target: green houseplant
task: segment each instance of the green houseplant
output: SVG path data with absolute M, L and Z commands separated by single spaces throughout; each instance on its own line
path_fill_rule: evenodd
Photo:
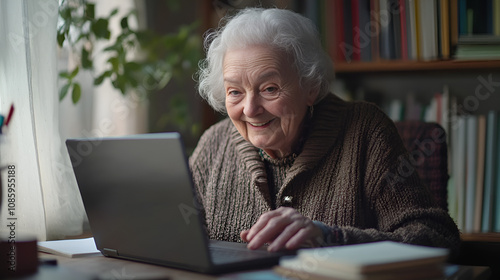
M 158 34 L 150 30 L 139 30 L 130 26 L 129 22 L 132 17 L 136 17 L 136 11 L 131 11 L 120 18 L 120 29 L 117 35 L 112 37 L 109 25 L 110 20 L 118 16 L 118 8 L 114 9 L 107 17 L 95 17 L 95 4 L 85 0 L 63 0 L 59 7 L 59 23 L 57 31 L 57 42 L 60 47 L 66 46 L 72 49 L 72 52 L 78 54 L 78 62 L 75 68 L 60 72 L 59 76 L 63 82 L 59 92 L 59 99 L 62 100 L 69 95 L 75 104 L 80 100 L 82 92 L 81 86 L 76 78 L 82 70 L 88 71 L 92 74 L 94 85 L 99 85 L 107 80 L 124 95 L 133 90 L 139 94 L 148 96 L 160 90 L 173 80 L 181 81 L 192 76 L 202 55 L 202 45 L 200 37 L 197 33 L 198 21 L 188 25 L 180 26 L 177 32 L 169 34 Z M 178 93 L 174 93 L 160 121 L 173 123 L 182 130 L 191 134 L 199 134 L 199 125 L 190 117 L 188 105 L 185 95 Z M 96 55 L 95 44 L 98 40 L 105 42 L 107 47 L 100 52 L 107 54 L 106 69 L 98 74 L 95 69 L 93 59 Z M 165 2 L 172 11 L 179 9 L 179 2 L 171 0 Z M 135 52 L 140 54 L 140 59 L 129 59 L 129 52 Z

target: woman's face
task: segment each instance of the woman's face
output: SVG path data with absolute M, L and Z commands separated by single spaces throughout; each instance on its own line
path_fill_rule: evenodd
M 292 63 L 284 53 L 269 47 L 256 45 L 238 49 L 228 50 L 225 55 L 223 65 L 223 75 L 226 98 L 225 102 L 228 115 L 239 132 L 244 138 L 255 146 L 262 149 L 272 157 L 282 157 L 291 153 L 294 146 L 300 137 L 303 121 L 309 106 L 313 105 L 317 95 L 317 90 L 300 86 L 300 79 Z

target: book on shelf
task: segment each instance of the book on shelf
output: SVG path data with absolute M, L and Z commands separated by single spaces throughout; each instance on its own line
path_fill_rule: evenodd
M 437 21 L 436 0 L 428 0 L 426 1 L 417 1 L 419 18 L 417 22 L 419 32 L 418 37 L 420 53 L 419 59 L 424 60 L 434 60 L 438 58 L 438 41 L 437 39 L 439 30 L 437 27 Z
M 473 115 L 469 115 L 466 119 L 467 133 L 466 139 L 467 143 L 466 150 L 466 185 L 465 192 L 466 196 L 465 205 L 465 224 L 464 228 L 465 232 L 473 232 L 474 209 L 476 182 L 476 175 L 477 142 L 477 129 L 478 125 L 477 116 Z
M 443 267 L 449 253 L 448 249 L 405 244 L 391 241 L 380 241 L 371 243 L 299 250 L 297 256 L 282 258 L 275 270 L 280 274 L 303 279 L 307 278 L 312 279 L 414 279 L 421 279 L 438 278 L 443 276 Z
M 493 229 L 494 232 L 500 232 L 500 147 L 500 119 L 498 116 L 500 113 L 497 112 L 497 121 L 496 126 L 497 134 L 496 141 L 497 151 L 495 156 L 496 158 L 494 166 L 494 172 L 496 175 L 494 186 L 495 186 L 494 191 L 495 198 L 494 199 L 494 209 L 493 216 L 494 214 Z
M 440 57 L 444 59 L 450 59 L 450 42 L 451 38 L 450 31 L 451 27 L 450 26 L 450 15 L 451 13 L 449 0 L 439 0 L 438 8 L 439 6 L 439 21 L 438 21 L 440 28 Z
M 382 106 L 390 118 L 395 121 L 418 120 L 428 122 L 435 122 L 441 125 L 445 131 L 448 148 L 448 168 L 450 178 L 448 184 L 448 206 L 450 214 L 462 232 L 466 233 L 483 232 L 500 232 L 500 112 L 493 110 L 484 114 L 466 112 L 458 101 L 457 97 L 450 94 L 448 86 L 444 86 L 442 91 L 435 93 L 428 103 L 422 102 L 412 93 L 405 94 L 405 99 L 391 99 L 389 103 Z
M 406 25 L 407 51 L 408 52 L 407 57 L 410 60 L 418 60 L 418 52 L 416 34 L 417 34 L 416 25 L 416 17 L 415 4 L 415 0 L 406 0 L 405 3 L 406 21 L 407 19 Z
M 493 16 L 492 14 L 493 20 L 492 18 L 493 24 L 493 34 L 499 36 L 500 36 L 500 0 L 492 0 L 492 8 Z
M 460 29 L 454 57 L 456 59 L 500 59 L 500 34 L 497 30 L 497 22 L 500 21 L 500 2 L 496 0 L 486 1 L 471 1 L 459 0 L 458 11 L 458 18 Z
M 485 158 L 486 122 L 486 116 L 482 114 L 478 115 L 478 119 L 477 140 L 477 149 L 476 172 L 475 196 L 474 209 L 473 232 L 481 232 L 481 226 L 483 207 L 484 178 Z
M 485 170 L 483 200 L 483 206 L 481 224 L 481 232 L 491 232 L 493 229 L 492 225 L 493 223 L 493 213 L 495 182 L 495 177 L 500 175 L 495 173 L 496 167 L 498 163 L 495 157 L 498 153 L 497 141 L 498 133 L 497 129 L 498 113 L 494 111 L 489 111 L 487 117 L 486 141 L 485 164 L 484 163 Z
M 440 59 L 500 59 L 498 40 L 500 36 L 500 0 L 479 1 L 461 0 L 352 0 L 338 0 L 330 4 L 325 0 L 325 18 L 335 17 L 326 23 L 335 25 L 327 30 L 335 35 L 328 34 L 324 36 L 335 38 L 334 42 L 330 41 L 328 49 L 337 62 L 375 61 L 381 60 L 421 60 L 425 61 Z M 485 38 L 489 38 L 486 43 L 475 43 Z
M 464 115 L 462 115 L 457 117 L 456 128 L 452 129 L 454 133 L 456 130 L 455 138 L 452 139 L 452 149 L 453 153 L 451 157 L 456 158 L 453 162 L 453 171 L 451 175 L 454 179 L 457 201 L 456 200 L 457 208 L 457 216 L 453 218 L 455 218 L 459 229 L 463 229 L 465 226 L 465 220 L 466 190 L 466 172 L 467 160 L 466 162 L 467 132 L 466 119 Z

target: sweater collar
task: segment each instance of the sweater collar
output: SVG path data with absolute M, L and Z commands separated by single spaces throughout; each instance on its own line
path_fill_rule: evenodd
M 306 140 L 302 151 L 297 158 L 289 173 L 290 178 L 305 170 L 314 169 L 318 163 L 336 143 L 341 138 L 340 135 L 345 122 L 347 109 L 348 109 L 347 103 L 331 93 L 329 95 L 316 105 L 315 106 L 314 114 L 311 126 L 310 134 Z
M 315 106 L 314 114 L 310 130 L 309 135 L 305 141 L 303 149 L 288 172 L 284 183 L 284 187 L 299 174 L 308 170 L 314 169 L 318 163 L 339 140 L 339 136 L 346 119 L 346 113 L 348 109 L 347 103 L 333 94 L 330 94 Z M 239 153 L 239 161 L 251 175 L 252 180 L 260 191 L 266 198 L 266 201 L 271 201 L 268 186 L 267 176 L 264 163 L 259 153 L 259 149 L 254 146 L 249 142 L 245 140 L 233 125 L 231 132 L 231 136 Z

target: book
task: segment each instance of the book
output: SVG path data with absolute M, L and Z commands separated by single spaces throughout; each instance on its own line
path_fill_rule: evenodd
M 343 31 L 344 39 L 342 42 L 338 43 L 338 47 L 340 47 L 344 55 L 346 62 L 351 62 L 353 59 L 353 54 L 356 50 L 354 48 L 354 38 L 352 20 L 352 2 L 349 0 L 342 0 L 343 4 L 342 3 L 343 13 L 343 23 L 344 33 Z
M 374 61 L 379 61 L 380 59 L 380 44 L 379 40 L 380 32 L 380 17 L 379 4 L 379 0 L 370 0 L 370 17 L 371 23 L 370 21 L 371 43 L 371 60 Z
M 341 271 L 337 271 L 333 272 L 322 267 L 312 266 L 310 264 L 302 262 L 298 259 L 293 259 L 284 259 L 279 266 L 274 266 L 273 271 L 283 276 L 287 279 L 320 280 L 337 280 L 341 279 L 358 280 L 399 280 L 403 279 L 407 280 L 442 279 L 445 273 L 443 271 L 444 269 L 442 265 L 437 265 L 433 264 L 429 265 L 416 266 L 410 268 L 396 269 L 385 272 L 366 274 L 357 274 L 345 273 Z
M 494 201 L 494 210 L 493 215 L 494 219 L 493 226 L 493 231 L 496 232 L 500 232 L 500 154 L 497 149 L 497 152 L 495 156 L 496 158 L 494 167 L 496 168 L 494 172 L 497 174 L 494 185 L 495 186 L 494 193 L 495 196 Z M 500 148 L 500 119 L 497 118 L 497 131 L 496 146 Z
M 498 153 L 498 148 L 496 143 L 498 134 L 497 129 L 497 123 L 498 115 L 496 111 L 489 111 L 487 115 L 486 146 L 485 157 L 485 173 L 484 180 L 483 203 L 482 217 L 481 228 L 481 232 L 490 232 L 492 229 L 493 216 L 494 190 L 495 176 L 500 176 L 500 174 L 495 173 L 497 161 L 495 157 Z
M 351 0 L 351 10 L 352 30 L 349 31 L 353 34 L 353 42 L 352 47 L 353 45 L 352 60 L 355 61 L 360 61 L 361 59 L 361 42 L 362 32 L 360 28 L 360 0 Z
M 458 27 L 459 35 L 468 34 L 468 29 L 467 10 L 467 5 L 466 0 L 457 0 L 458 2 Z
M 380 58 L 384 59 L 389 60 L 394 58 L 394 35 L 392 31 L 392 20 L 393 20 L 390 8 L 390 0 L 379 0 L 380 28 L 379 40 L 380 46 Z
M 450 48 L 454 49 L 456 46 L 458 42 L 459 32 L 459 28 L 458 9 L 458 5 L 457 1 L 450 1 L 449 3 L 450 15 L 449 13 L 450 27 L 450 31 L 449 29 L 450 35 Z
M 473 232 L 474 224 L 475 201 L 475 197 L 477 169 L 476 165 L 477 163 L 477 142 L 478 124 L 478 120 L 477 116 L 473 115 L 469 115 L 466 121 L 467 131 L 467 135 L 466 142 L 467 140 L 466 157 L 466 184 L 465 217 L 465 226 L 464 231 L 468 233 Z
M 418 60 L 417 48 L 416 17 L 415 4 L 415 0 L 406 0 L 405 4 L 406 12 L 406 16 L 407 24 L 406 22 L 407 34 L 407 45 L 408 59 L 413 60 Z
M 428 0 L 426 1 L 418 1 L 418 5 L 419 7 L 418 12 L 420 19 L 418 23 L 420 25 L 418 31 L 419 41 L 421 54 L 420 59 L 425 61 L 426 60 L 433 60 L 437 58 L 438 54 L 437 31 L 437 15 L 436 4 L 435 0 Z
M 85 238 L 83 239 L 72 239 L 64 240 L 44 241 L 38 242 L 38 251 L 71 258 L 75 258 L 85 256 L 96 255 L 100 255 L 101 253 L 96 247 L 95 243 L 94 238 Z
M 480 232 L 481 230 L 482 213 L 483 207 L 484 176 L 485 154 L 486 125 L 486 115 L 478 115 L 477 145 L 476 176 L 476 183 L 474 219 L 473 232 Z
M 448 192 L 448 207 L 450 215 L 454 220 L 457 224 L 458 218 L 458 197 L 456 183 L 456 178 L 458 178 L 457 169 L 457 159 L 458 157 L 457 152 L 459 152 L 457 145 L 458 137 L 458 127 L 457 100 L 456 96 L 448 96 L 448 103 L 446 111 L 447 117 L 446 126 L 448 130 L 447 134 L 448 154 L 448 168 L 450 175 L 447 186 Z M 448 91 L 447 87 L 445 92 L 449 92 Z
M 451 130 L 455 132 L 453 140 L 453 153 L 456 157 L 453 163 L 453 174 L 454 178 L 457 201 L 457 218 L 456 222 L 459 229 L 462 230 L 465 228 L 465 218 L 466 176 L 466 170 L 467 162 L 466 157 L 467 141 L 466 143 L 467 132 L 466 117 L 462 115 L 458 115 L 455 127 Z
M 408 34 L 407 21 L 408 23 L 407 17 L 406 0 L 399 0 L 400 21 L 401 43 L 401 58 L 404 60 L 408 60 L 408 40 L 407 38 Z
M 333 278 L 360 279 L 394 279 L 389 276 L 397 276 L 397 279 L 410 279 L 409 277 L 417 271 L 431 271 L 436 272 L 442 275 L 443 271 L 442 266 L 445 262 L 449 253 L 449 249 L 406 244 L 390 241 L 380 241 L 380 242 L 309 249 L 300 249 L 295 257 L 283 258 L 280 261 L 279 266 L 293 271 L 311 273 L 320 276 Z
M 441 42 L 440 47 L 441 45 L 441 55 L 443 59 L 449 59 L 450 57 L 450 21 L 449 14 L 450 16 L 449 0 L 439 0 L 440 2 L 440 13 L 439 17 L 440 23 L 440 32 L 441 36 L 440 38 Z
M 500 0 L 493 0 L 492 7 L 493 5 L 492 9 L 493 15 L 492 14 L 493 20 L 493 34 L 499 36 L 500 36 Z
M 336 62 L 346 62 L 346 56 L 344 52 L 342 47 L 342 43 L 345 42 L 344 25 L 344 20 L 343 13 L 344 15 L 343 1 L 337 1 L 333 2 L 331 1 L 327 1 L 326 4 L 331 9 L 334 9 L 334 27 L 335 25 L 334 32 L 335 33 L 334 40 L 334 45 L 333 43 L 334 49 L 335 59 Z
M 359 19 L 360 37 L 359 41 L 360 45 L 360 60 L 367 62 L 372 61 L 372 46 L 371 48 L 373 33 L 371 29 L 371 24 L 370 19 L 371 21 L 370 8 L 370 0 L 359 0 L 358 5 L 359 3 Z
M 399 0 L 389 0 L 389 8 L 391 12 L 392 19 L 391 21 L 391 25 L 392 41 L 391 40 L 393 53 L 391 58 L 398 59 L 402 59 L 402 38 L 401 15 L 401 9 L 399 5 Z

